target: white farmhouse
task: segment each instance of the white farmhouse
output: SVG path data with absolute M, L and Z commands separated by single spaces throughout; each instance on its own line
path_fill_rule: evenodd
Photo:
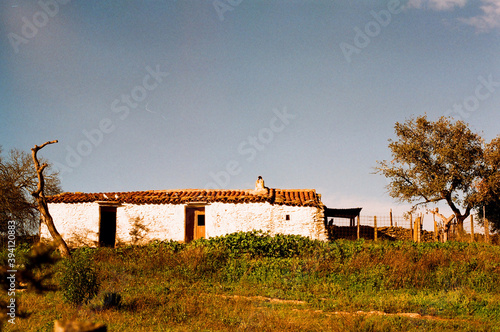
M 187 242 L 200 238 L 208 238 L 240 231 L 263 230 L 275 234 L 293 234 L 306 236 L 314 239 L 327 240 L 327 233 L 325 227 L 325 207 L 321 201 L 321 196 L 313 189 L 274 189 L 265 187 L 260 176 L 255 189 L 247 190 L 210 190 L 198 189 L 156 190 L 132 192 L 88 193 L 65 193 L 48 197 L 48 207 L 58 231 L 70 246 L 111 246 L 135 243 L 146 243 L 153 240 L 171 240 Z M 41 239 L 52 239 L 47 228 L 42 222 L 40 233 Z

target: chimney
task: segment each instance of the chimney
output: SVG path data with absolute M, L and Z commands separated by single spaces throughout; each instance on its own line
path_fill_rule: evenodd
M 255 184 L 255 188 L 254 192 L 257 194 L 267 194 L 269 189 L 264 186 L 264 181 L 262 177 L 263 176 L 259 176 Z

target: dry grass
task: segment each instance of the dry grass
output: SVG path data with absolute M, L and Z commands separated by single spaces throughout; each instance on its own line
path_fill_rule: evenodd
M 42 295 L 25 292 L 19 294 L 20 309 L 30 314 L 29 318 L 17 320 L 16 326 L 6 325 L 6 331 L 52 331 L 54 319 L 74 319 L 105 323 L 110 331 L 449 331 L 499 331 L 500 321 L 500 252 L 498 247 L 479 245 L 457 244 L 439 245 L 427 244 L 355 242 L 342 241 L 330 244 L 321 244 L 311 253 L 287 258 L 234 255 L 222 248 L 201 244 L 180 248 L 164 245 L 95 250 L 93 255 L 102 283 L 100 295 L 87 304 L 76 307 L 63 302 L 61 291 L 46 293 Z M 102 310 L 104 292 L 119 293 L 122 297 L 122 305 Z
M 54 319 L 75 319 L 106 323 L 110 331 L 423 331 L 441 330 L 446 331 L 491 331 L 496 328 L 479 320 L 445 319 L 434 316 L 422 316 L 418 313 L 404 314 L 406 313 L 388 314 L 376 311 L 365 312 L 361 311 L 333 311 L 304 308 L 305 304 L 278 303 L 257 298 L 252 299 L 235 297 L 222 298 L 211 294 L 200 296 L 192 294 L 182 296 L 178 294 L 173 303 L 164 300 L 155 300 L 151 297 L 131 299 L 131 304 L 119 310 L 96 311 L 86 307 L 68 307 L 60 297 L 44 297 L 31 295 L 25 299 L 30 301 L 30 305 L 23 305 L 22 308 L 47 308 L 33 312 L 29 319 L 20 321 L 15 327 L 20 331 L 52 331 Z

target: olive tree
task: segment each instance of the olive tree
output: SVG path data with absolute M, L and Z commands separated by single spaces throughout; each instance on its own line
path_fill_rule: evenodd
M 426 115 L 408 119 L 403 123 L 395 123 L 396 140 L 389 140 L 389 146 L 392 156 L 390 161 L 385 160 L 377 162 L 376 173 L 382 174 L 390 180 L 387 187 L 390 196 L 402 202 L 411 203 L 413 208 L 443 201 L 450 207 L 456 218 L 459 229 L 463 231 L 463 222 L 478 205 L 478 184 L 485 176 L 485 164 L 483 142 L 481 137 L 469 129 L 467 124 L 461 121 L 454 121 L 450 118 L 442 117 L 436 121 L 429 121 Z

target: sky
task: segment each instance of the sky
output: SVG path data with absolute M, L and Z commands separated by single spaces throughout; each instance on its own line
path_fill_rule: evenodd
M 59 143 L 45 146 L 38 154 L 53 163 L 60 172 L 62 189 L 71 192 L 101 192 L 193 188 L 250 189 L 261 174 L 267 187 L 289 189 L 316 189 L 326 206 L 340 208 L 363 207 L 362 215 L 387 214 L 390 207 L 397 213 L 407 210 L 386 193 L 387 179 L 373 171 L 377 161 L 391 159 L 387 140 L 395 139 L 394 124 L 426 113 L 431 121 L 447 115 L 466 122 L 488 142 L 500 133 L 500 0 L 280 1 L 221 0 L 209 1 L 173 0 L 124 0 L 120 1 L 66 0 L 1 0 L 0 5 L 0 144 L 4 152 L 14 148 L 29 151 L 34 145 L 57 139 Z

